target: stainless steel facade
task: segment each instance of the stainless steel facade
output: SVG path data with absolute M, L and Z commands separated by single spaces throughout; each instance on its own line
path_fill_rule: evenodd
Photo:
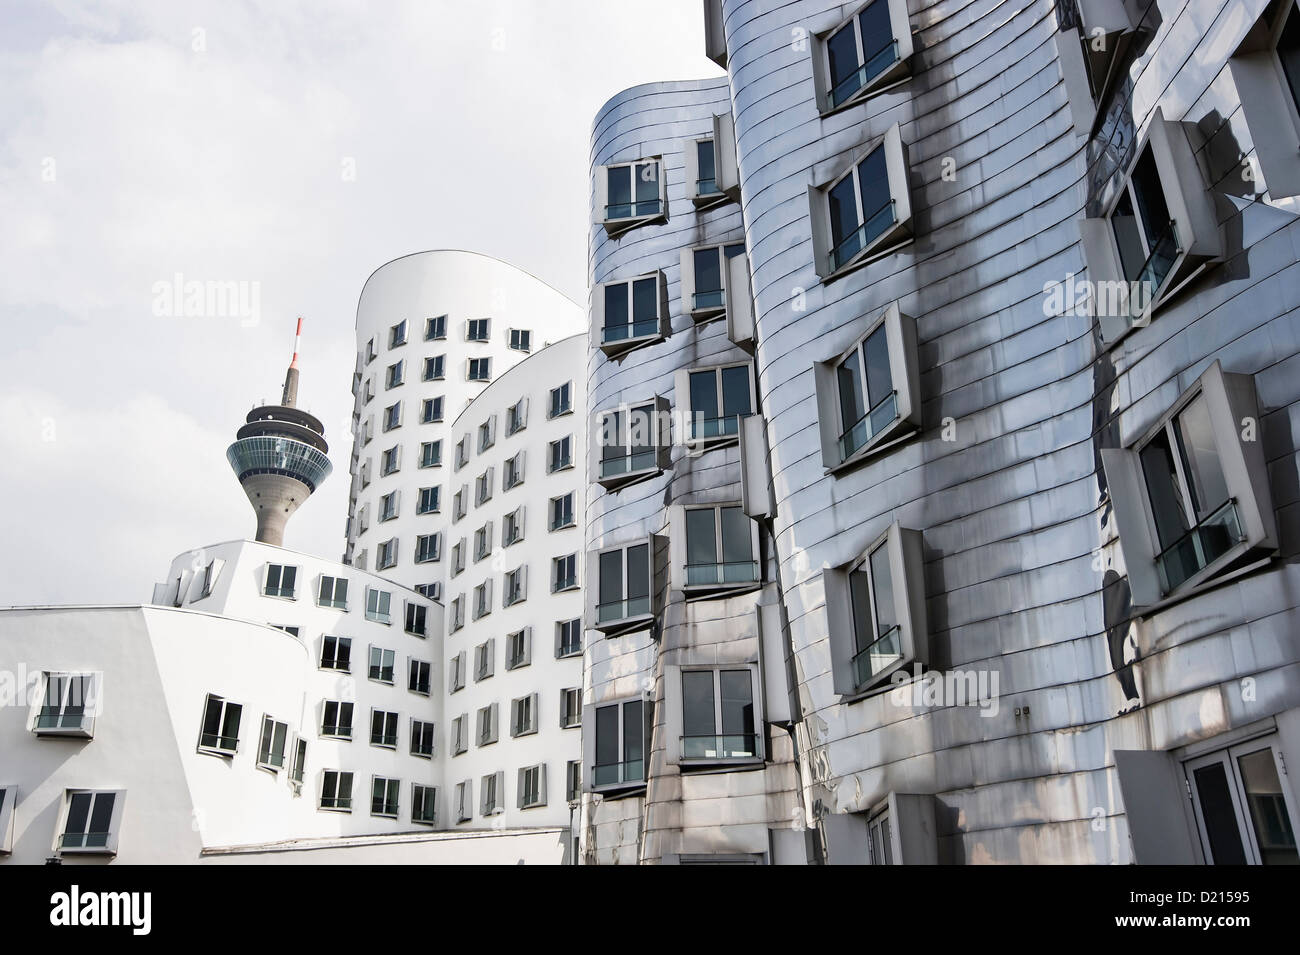
M 598 114 L 592 138 L 593 195 L 604 164 L 664 155 L 670 215 L 611 240 L 599 224 L 591 229 L 592 284 L 663 268 L 673 304 L 678 248 L 743 235 L 753 279 L 757 389 L 765 428 L 774 516 L 764 524 L 771 583 L 750 597 L 690 603 L 668 588 L 656 631 L 592 643 L 587 672 L 587 705 L 646 689 L 657 704 L 646 796 L 587 803 L 587 861 L 671 861 L 675 854 L 734 851 L 726 835 L 752 825 L 806 833 L 807 861 L 1069 862 L 1213 861 L 1198 772 L 1222 752 L 1226 774 L 1243 773 L 1242 750 L 1267 745 L 1277 773 L 1266 784 L 1232 783 L 1244 840 L 1266 861 L 1293 856 L 1298 789 L 1284 766 L 1300 766 L 1300 641 L 1297 625 L 1297 315 L 1300 238 L 1296 206 L 1263 122 L 1248 123 L 1242 56 L 1256 51 L 1277 9 L 1262 1 L 889 3 L 907 14 L 910 52 L 902 76 L 850 104 L 828 110 L 817 82 L 828 35 L 862 6 L 806 0 L 721 0 L 705 4 L 711 50 L 729 71 L 725 81 L 640 87 L 619 95 Z M 1277 527 L 1247 561 L 1154 601 L 1137 601 L 1136 530 L 1107 478 L 1103 451 L 1141 448 L 1162 421 L 1220 371 L 1245 387 L 1259 410 L 1235 423 L 1263 466 L 1248 474 Z M 775 600 L 792 670 L 798 773 L 787 763 L 786 737 L 763 773 L 692 777 L 667 764 L 665 670 L 674 653 L 733 652 L 748 638 L 749 605 Z M 1090 218 L 1112 215 L 1138 158 L 1164 135 L 1178 140 L 1158 157 L 1173 222 L 1198 202 L 1212 211 L 1218 249 L 1116 343 L 1089 310 L 1058 306 L 1054 284 L 1099 277 L 1103 269 L 1084 239 Z M 929 681 L 963 674 L 984 682 L 981 703 L 929 694 L 927 678 L 846 693 L 836 579 L 894 526 L 919 534 L 920 626 Z M 827 467 L 817 376 L 892 306 L 915 323 L 918 432 L 850 467 Z M 886 252 L 833 275 L 819 263 L 818 191 L 896 129 L 905 161 L 909 233 Z M 588 550 L 663 531 L 675 504 L 694 496 L 727 496 L 742 463 L 677 456 L 662 477 L 589 499 Z M 724 330 L 695 327 L 672 305 L 672 334 L 615 362 L 591 348 L 591 409 L 671 392 L 671 373 L 731 354 Z M 679 152 L 712 113 L 733 116 L 742 202 L 700 216 L 684 197 Z M 1095 96 L 1079 96 L 1079 32 L 1102 43 L 1089 64 Z M 1188 266 L 1206 228 L 1179 236 L 1176 261 Z M 1270 842 L 1258 828 L 1262 804 L 1279 815 Z

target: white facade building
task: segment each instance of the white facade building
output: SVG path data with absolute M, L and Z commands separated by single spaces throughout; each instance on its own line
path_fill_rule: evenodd
M 437 562 L 419 549 L 418 539 L 444 530 L 452 492 L 449 483 L 454 440 L 450 425 L 489 383 L 545 345 L 583 330 L 582 308 L 536 278 L 489 256 L 457 250 L 436 250 L 404 256 L 376 269 L 363 287 L 357 309 L 357 360 L 354 378 L 353 446 L 349 466 L 351 482 L 344 562 L 370 568 L 431 592 L 444 576 Z
M 309 861 L 350 858 L 354 849 L 402 861 L 559 861 L 566 842 L 559 827 L 533 827 L 527 834 L 496 829 L 511 845 L 448 835 L 441 734 L 441 606 L 393 582 L 337 563 L 258 543 L 234 541 L 182 554 L 155 590 L 157 605 L 10 609 L 0 613 L 0 664 L 9 680 L 0 712 L 0 860 L 36 864 L 54 855 L 67 862 Z

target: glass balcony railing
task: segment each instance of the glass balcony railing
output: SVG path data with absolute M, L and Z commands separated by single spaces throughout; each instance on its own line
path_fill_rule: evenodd
M 659 327 L 658 318 L 645 320 L 616 325 L 607 325 L 602 328 L 602 344 L 611 344 L 654 335 L 658 333 Z
M 601 787 L 640 782 L 644 781 L 644 760 L 639 759 L 619 763 L 607 764 L 596 764 L 593 769 L 593 786 Z
M 200 739 L 200 746 L 206 748 L 233 754 L 238 750 L 238 737 L 225 736 L 209 733 L 202 733 Z
M 390 747 L 395 747 L 397 743 L 397 734 L 384 734 L 372 734 L 371 743 L 375 745 Z
M 81 849 L 106 848 L 110 837 L 110 833 L 104 832 L 89 832 L 85 833 L 63 833 L 60 838 L 60 849 Z
M 1234 500 L 1230 499 L 1219 508 L 1159 554 L 1156 561 L 1161 576 L 1164 593 L 1169 593 L 1229 551 L 1234 546 L 1244 539 L 1237 508 Z
M 82 730 L 84 726 L 84 714 L 79 708 L 74 712 L 71 708 L 62 712 L 53 707 L 43 707 L 37 715 L 36 730 Z
M 836 245 L 831 254 L 833 269 L 841 268 L 884 233 L 896 221 L 895 202 L 892 198 L 868 217 L 866 222 Z
M 686 582 L 688 586 L 741 584 L 758 582 L 760 578 L 758 562 L 754 560 L 729 562 L 686 564 Z
M 654 448 L 634 452 L 623 456 L 602 458 L 600 465 L 600 478 L 608 478 L 633 473 L 654 468 L 658 456 Z
M 841 459 L 846 460 L 867 444 L 872 439 L 898 418 L 897 391 L 891 393 L 879 402 L 861 418 L 850 426 L 839 439 L 839 448 Z
M 756 758 L 759 754 L 757 733 L 710 735 L 687 735 L 682 737 L 682 757 L 686 759 L 729 759 Z
M 866 58 L 866 62 L 853 73 L 847 76 L 834 86 L 830 92 L 830 99 L 832 107 L 841 105 L 898 60 L 898 45 L 896 40 L 892 39 L 885 46 Z
M 739 429 L 740 415 L 729 415 L 724 417 L 691 419 L 691 438 L 697 440 L 704 440 L 716 438 L 737 436 Z
M 696 180 L 697 195 L 701 197 L 720 194 L 721 190 L 717 186 L 716 178 L 702 178 Z
M 697 291 L 692 294 L 692 310 L 699 311 L 710 309 L 719 309 L 725 307 L 725 290 L 721 289 Z
M 606 221 L 612 220 L 658 216 L 662 210 L 662 203 L 659 198 L 625 203 L 611 203 L 606 206 Z
M 858 652 L 852 659 L 854 678 L 857 686 L 862 686 L 869 682 L 871 678 L 901 658 L 900 628 L 895 625 Z
M 350 797 L 334 797 L 322 796 L 321 801 L 321 807 L 324 809 L 346 809 L 350 810 L 352 806 L 352 801 Z
M 601 603 L 597 607 L 597 620 L 601 623 L 615 622 L 620 620 L 629 619 L 649 614 L 651 608 L 649 596 L 645 596 Z

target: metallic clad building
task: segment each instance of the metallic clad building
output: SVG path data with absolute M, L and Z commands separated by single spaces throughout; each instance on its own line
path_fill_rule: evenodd
M 688 861 L 686 855 L 739 856 L 747 827 L 806 833 L 808 862 L 1295 862 L 1299 793 L 1287 766 L 1300 766 L 1300 641 L 1295 624 L 1296 364 L 1298 136 L 1295 2 L 1201 0 L 941 3 L 717 0 L 705 3 L 708 53 L 729 71 L 726 81 L 641 87 L 617 96 L 597 117 L 593 137 L 593 336 L 611 314 L 600 283 L 662 270 L 668 333 L 622 355 L 592 339 L 591 409 L 660 396 L 678 411 L 673 374 L 728 360 L 746 331 L 691 323 L 678 251 L 744 235 L 753 293 L 753 353 L 761 434 L 743 429 L 744 449 L 688 457 L 676 439 L 662 475 L 590 498 L 589 552 L 649 536 L 664 572 L 650 629 L 591 644 L 587 708 L 644 690 L 653 704 L 645 796 L 587 803 L 587 861 Z M 774 601 L 769 617 L 791 659 L 798 773 L 787 767 L 770 684 L 764 697 L 773 759 L 762 774 L 689 775 L 671 761 L 683 711 L 670 654 L 709 648 L 719 664 L 747 656 L 752 606 Z M 760 590 L 722 600 L 687 600 L 671 575 L 690 560 L 673 507 L 735 496 L 754 501 L 769 574 Z M 739 202 L 698 214 L 684 154 L 708 126 L 708 114 L 733 116 Z M 604 166 L 663 157 L 665 217 L 648 187 L 628 188 Z

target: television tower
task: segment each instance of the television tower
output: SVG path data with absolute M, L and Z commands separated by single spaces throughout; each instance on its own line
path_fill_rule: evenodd
M 237 432 L 236 441 L 227 449 L 227 457 L 256 513 L 257 519 L 256 541 L 282 546 L 285 523 L 332 470 L 322 424 L 316 417 L 296 407 L 299 376 L 298 363 L 303 318 L 298 317 L 293 356 L 284 383 L 281 404 L 253 408 Z

